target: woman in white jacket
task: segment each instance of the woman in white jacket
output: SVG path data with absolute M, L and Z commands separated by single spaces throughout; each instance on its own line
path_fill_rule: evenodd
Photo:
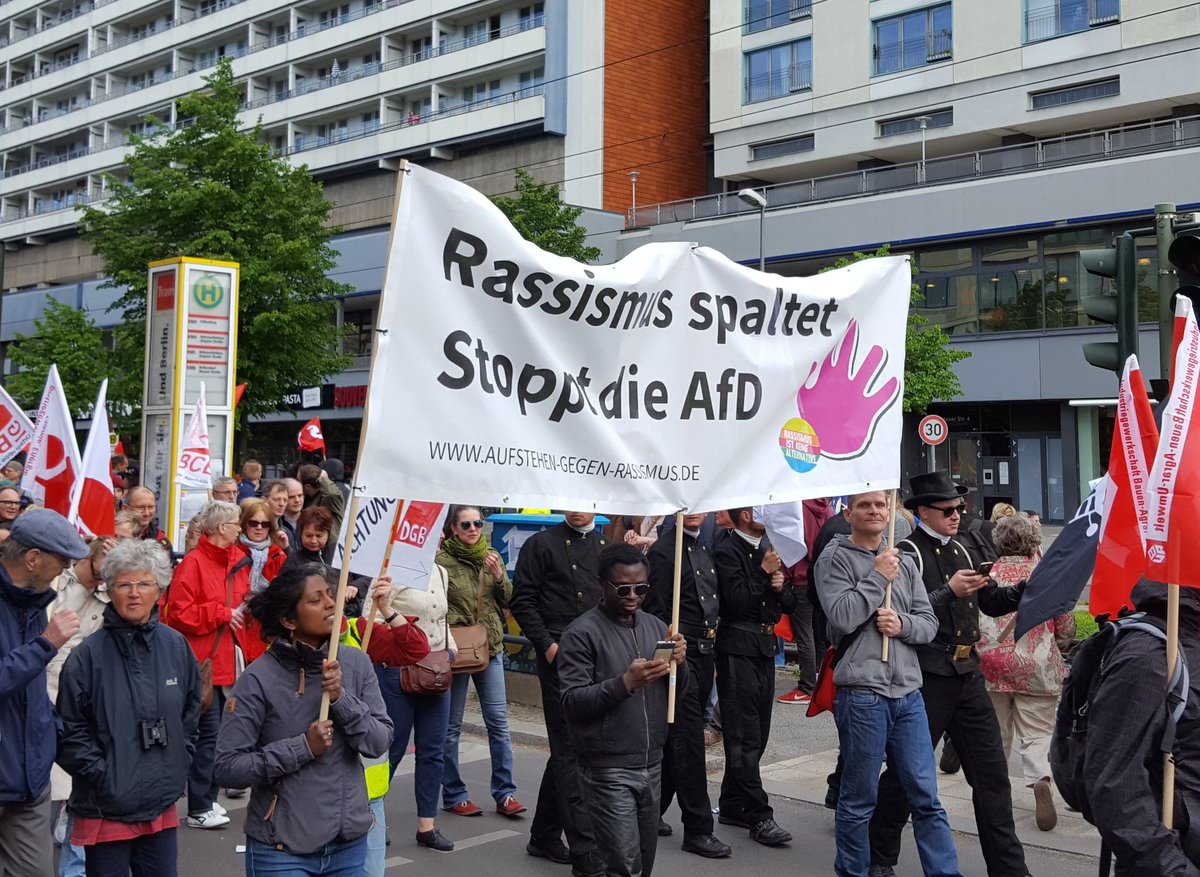
M 401 689 L 399 668 L 374 664 L 388 713 L 394 724 L 394 736 L 389 755 L 390 766 L 393 774 L 407 750 L 410 736 L 414 739 L 415 753 L 414 787 L 417 809 L 417 843 L 438 851 L 453 851 L 453 842 L 444 837 L 434 824 L 442 780 L 444 746 L 448 729 L 450 701 L 448 693 L 436 695 L 411 695 Z M 392 611 L 413 618 L 428 638 L 430 651 L 450 650 L 452 660 L 456 647 L 447 620 L 447 577 L 444 569 L 435 565 L 426 591 L 400 587 L 393 592 Z

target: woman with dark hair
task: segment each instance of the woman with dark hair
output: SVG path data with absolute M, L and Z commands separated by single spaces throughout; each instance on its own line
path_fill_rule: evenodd
M 375 759 L 387 752 L 393 732 L 369 658 L 356 648 L 340 649 L 338 661 L 327 660 L 335 603 L 323 566 L 305 564 L 286 567 L 266 589 L 252 595 L 247 607 L 271 645 L 262 659 L 251 664 L 234 685 L 218 738 L 215 775 L 224 786 L 252 788 L 245 823 L 247 842 L 245 858 L 247 877 L 261 873 L 358 877 L 363 873 L 372 820 L 361 758 Z M 323 693 L 330 697 L 329 720 L 317 721 Z
M 298 537 L 285 565 L 316 563 L 326 568 L 326 575 L 332 583 L 337 583 L 341 571 L 328 565 L 326 549 L 333 534 L 334 520 L 328 509 L 318 506 L 310 506 L 301 512 L 296 525 Z M 345 608 L 346 616 L 355 617 L 361 614 L 364 603 L 365 591 L 371 582 L 368 578 L 351 574 L 348 583 Z
M 101 570 L 109 601 L 104 610 L 102 628 L 81 642 L 66 661 L 59 681 L 58 710 L 64 724 L 56 760 L 73 779 L 68 808 L 72 818 L 71 845 L 84 847 L 88 874 L 172 877 L 176 874 L 178 817 L 175 805 L 185 788 L 200 716 L 200 682 L 196 661 L 184 636 L 158 622 L 157 598 L 172 576 L 165 556 L 157 543 L 128 540 L 111 549 Z
M 473 674 L 455 676 L 451 687 L 449 724 L 444 747 L 442 787 L 442 806 L 449 812 L 464 816 L 481 815 L 482 809 L 470 800 L 459 767 L 459 742 L 469 682 L 474 682 L 488 736 L 492 774 L 490 791 L 498 813 L 514 818 L 527 810 L 516 798 L 503 662 L 503 634 L 501 611 L 512 593 L 512 585 L 499 554 L 491 548 L 482 530 L 483 518 L 477 506 L 455 505 L 448 510 L 444 540 L 435 562 L 447 571 L 448 583 L 448 621 L 453 626 L 483 625 L 486 630 L 489 661 L 487 667 Z

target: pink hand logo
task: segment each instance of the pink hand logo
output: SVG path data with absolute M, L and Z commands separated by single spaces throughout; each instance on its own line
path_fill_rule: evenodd
M 821 456 L 837 459 L 854 458 L 864 452 L 881 417 L 900 395 L 900 381 L 893 376 L 877 389 L 873 388 L 887 362 L 886 349 L 873 345 L 859 367 L 855 370 L 859 332 L 857 321 L 851 320 L 842 339 L 823 362 L 814 366 L 805 383 L 797 393 L 797 404 L 801 417 L 811 425 L 819 438 Z

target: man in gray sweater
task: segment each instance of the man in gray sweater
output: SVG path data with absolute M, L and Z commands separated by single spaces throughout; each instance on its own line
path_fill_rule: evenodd
M 837 877 L 868 877 L 870 870 L 869 822 L 876 806 L 879 774 L 884 758 L 898 775 L 911 805 L 916 843 L 926 877 L 959 877 L 957 857 L 946 815 L 938 800 L 934 758 L 921 692 L 922 676 L 914 646 L 932 641 L 937 629 L 937 620 L 913 560 L 883 543 L 888 519 L 888 501 L 884 491 L 852 495 L 844 514 L 852 529 L 849 536 L 837 535 L 815 564 L 832 641 L 837 645 L 834 678 L 838 690 L 834 710 L 845 765 L 835 820 L 836 855 L 834 866 Z M 881 659 L 884 637 L 890 637 L 888 661 Z M 891 583 L 891 608 L 884 608 L 886 588 Z

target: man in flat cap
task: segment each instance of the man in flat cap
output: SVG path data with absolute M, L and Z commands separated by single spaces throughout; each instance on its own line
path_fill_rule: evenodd
M 85 558 L 89 550 L 66 519 L 52 510 L 30 510 L 13 522 L 9 538 L 0 547 L 0 737 L 4 742 L 5 757 L 0 759 L 0 861 L 9 877 L 50 877 L 52 870 L 50 835 L 50 770 L 55 758 L 57 737 L 53 708 L 47 690 L 46 667 L 61 646 L 80 628 L 76 614 L 68 609 L 47 620 L 46 608 L 55 598 L 50 586 L 70 561 Z
M 974 645 L 979 638 L 979 610 L 994 618 L 1015 611 L 1025 584 L 1005 589 L 976 568 L 980 562 L 955 538 L 966 510 L 964 486 L 954 484 L 945 473 L 927 473 L 910 478 L 911 496 L 903 504 L 919 518 L 920 527 L 896 546 L 915 560 L 939 625 L 933 642 L 915 647 L 923 676 L 922 692 L 933 746 L 946 731 L 961 759 L 965 777 L 972 788 L 974 813 L 989 877 L 1024 877 L 1028 874 L 1022 846 L 1015 833 L 1009 778 L 998 723 L 985 687 Z M 901 833 L 910 808 L 895 773 L 889 767 L 880 778 L 878 802 L 870 827 L 871 877 L 891 875 L 898 859 Z

